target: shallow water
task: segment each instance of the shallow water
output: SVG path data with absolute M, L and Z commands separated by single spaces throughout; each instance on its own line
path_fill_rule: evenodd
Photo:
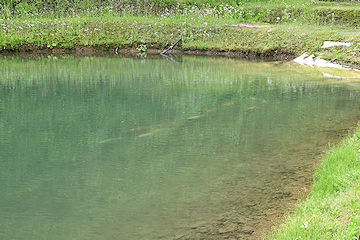
M 187 239 L 258 238 L 298 198 L 305 195 L 311 181 L 311 173 L 330 142 L 338 142 L 356 123 L 360 115 L 358 111 L 360 86 L 357 82 L 339 81 L 335 83 L 318 72 L 282 63 L 206 57 L 177 56 L 179 63 L 157 56 L 149 56 L 145 59 L 127 56 L 21 56 L 0 56 L 0 239 Z

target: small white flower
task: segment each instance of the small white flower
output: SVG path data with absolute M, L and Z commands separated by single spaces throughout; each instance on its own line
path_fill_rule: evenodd
M 302 224 L 301 227 L 302 228 L 308 228 L 308 222 L 304 222 L 303 226 Z

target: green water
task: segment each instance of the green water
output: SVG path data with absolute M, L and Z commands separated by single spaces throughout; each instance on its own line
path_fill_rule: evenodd
M 355 125 L 359 115 L 359 84 L 347 81 L 332 82 L 317 72 L 279 63 L 207 57 L 177 56 L 179 63 L 157 56 L 149 56 L 145 59 L 127 56 L 21 56 L 0 56 L 0 239 L 200 239 L 220 239 L 229 236 L 246 239 L 261 231 L 261 226 L 282 212 L 286 202 L 295 201 L 301 188 L 309 185 L 314 167 L 319 161 L 319 154 L 326 149 L 328 142 L 337 142 Z

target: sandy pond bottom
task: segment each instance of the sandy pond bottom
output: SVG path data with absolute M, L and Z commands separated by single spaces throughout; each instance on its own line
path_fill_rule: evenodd
M 359 118 L 360 86 L 355 80 L 336 80 L 324 77 L 323 72 L 279 62 L 250 61 L 238 59 L 185 56 L 175 56 L 178 62 L 159 57 L 99 56 L 79 57 L 72 55 L 27 57 L 16 56 L 0 58 L 0 182 L 5 183 L 0 185 L 0 239 L 97 239 L 258 239 L 282 219 L 283 214 L 294 206 L 298 198 L 305 197 L 309 190 L 312 174 L 329 145 L 340 142 L 356 125 Z
M 329 126 L 329 130 L 324 130 L 319 137 L 303 136 L 299 136 L 299 142 L 287 146 L 282 149 L 278 156 L 274 156 L 278 162 L 286 162 L 286 166 L 271 165 L 264 169 L 261 162 L 255 163 L 255 169 L 249 171 L 248 175 L 257 175 L 262 181 L 258 182 L 250 180 L 250 176 L 237 179 L 242 186 L 237 191 L 230 190 L 225 197 L 227 200 L 222 207 L 226 209 L 213 224 L 199 226 L 193 225 L 194 230 L 188 235 L 184 234 L 185 238 L 194 239 L 261 239 L 271 228 L 280 223 L 284 214 L 291 209 L 299 198 L 304 198 L 307 194 L 309 190 L 312 178 L 312 173 L 316 167 L 316 163 L 320 163 L 324 150 L 330 139 L 332 143 L 340 141 L 342 136 L 346 136 L 349 132 L 348 130 L 356 126 L 355 122 L 360 118 L 352 119 L 348 122 L 344 121 L 336 125 Z M 229 182 L 228 185 L 238 185 L 238 182 Z M 313 129 L 315 132 L 319 129 Z
M 261 239 L 265 235 L 283 219 L 284 214 L 292 209 L 299 198 L 304 198 L 308 194 L 312 179 L 313 172 L 321 161 L 325 150 L 329 148 L 329 143 L 335 144 L 340 141 L 355 128 L 360 115 L 336 123 L 324 122 L 324 129 L 312 128 L 296 137 L 296 141 L 286 142 L 276 150 L 276 154 L 270 158 L 275 163 L 264 166 L 260 155 L 254 158 L 251 163 L 241 166 L 247 170 L 236 176 L 222 176 L 220 190 L 214 192 L 205 199 L 197 199 L 196 204 L 189 203 L 189 208 L 182 212 L 178 212 L 174 214 L 177 218 L 169 220 L 169 214 L 175 209 L 162 207 L 160 213 L 157 209 L 153 214 L 159 222 L 155 222 L 154 225 L 161 224 L 163 230 L 157 231 L 157 226 L 150 226 L 145 218 L 144 224 L 135 235 L 137 239 L 243 239 Z M 101 232 L 98 239 L 127 239 L 119 236 L 119 226 L 123 223 L 114 221 L 100 226 Z M 99 237 L 105 232 L 106 238 Z M 316 135 L 308 134 L 315 131 Z M 142 232 L 146 234 L 138 234 Z

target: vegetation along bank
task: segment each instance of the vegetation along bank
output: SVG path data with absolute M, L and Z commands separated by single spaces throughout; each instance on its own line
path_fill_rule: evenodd
M 225 0 L 221 2 L 213 0 L 194 1 L 190 0 L 87 0 L 81 1 L 59 0 L 0 0 L 0 52 L 52 51 L 56 52 L 102 50 L 113 51 L 127 49 L 137 49 L 144 52 L 153 49 L 164 50 L 181 37 L 183 40 L 175 49 L 186 51 L 195 51 L 231 52 L 241 55 L 294 57 L 306 52 L 321 55 L 323 59 L 334 60 L 342 64 L 358 66 L 360 62 L 358 44 L 322 49 L 323 40 L 357 42 L 360 34 L 357 30 L 360 24 L 360 5 L 357 1 L 273 0 L 247 0 L 241 1 Z
M 178 39 L 184 39 L 174 48 L 178 51 L 194 51 L 270 57 L 292 58 L 305 52 L 319 56 L 324 59 L 355 67 L 360 67 L 360 31 L 360 1 L 274 0 L 225 0 L 221 2 L 214 0 L 116 0 L 0 0 L 0 52 L 5 54 L 17 52 L 46 52 L 127 51 L 131 49 L 140 52 L 161 51 L 167 48 Z M 356 134 L 343 142 L 341 146 L 331 149 L 315 175 L 311 191 L 307 199 L 300 202 L 279 227 L 267 236 L 271 239 L 358 239 L 360 235 L 360 194 L 359 190 L 360 162 L 360 129 Z M 352 42 L 352 45 L 321 48 L 324 41 L 333 41 Z

